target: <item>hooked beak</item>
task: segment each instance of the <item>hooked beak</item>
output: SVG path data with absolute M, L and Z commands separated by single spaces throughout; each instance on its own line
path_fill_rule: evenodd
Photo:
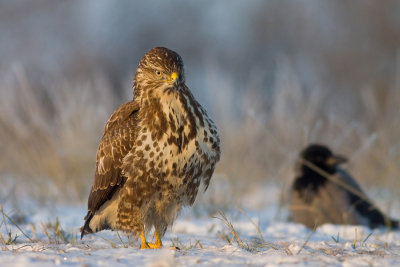
M 327 161 L 327 164 L 331 166 L 335 166 L 339 165 L 348 161 L 349 160 L 345 157 L 340 155 L 334 155 L 330 157 L 329 157 Z
M 179 76 L 177 72 L 173 72 L 170 77 L 170 80 L 167 82 L 172 85 L 172 84 L 177 83 L 178 79 Z

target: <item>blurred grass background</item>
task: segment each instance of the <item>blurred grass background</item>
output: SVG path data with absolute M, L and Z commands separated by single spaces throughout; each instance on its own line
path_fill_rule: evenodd
M 42 202 L 74 202 L 85 203 L 93 178 L 96 151 L 106 121 L 116 107 L 132 98 L 132 80 L 137 64 L 145 52 L 155 46 L 165 46 L 178 52 L 185 62 L 187 84 L 215 121 L 221 134 L 223 155 L 215 174 L 213 192 L 233 196 L 215 201 L 241 200 L 263 185 L 271 183 L 286 189 L 293 177 L 294 162 L 300 150 L 311 142 L 325 143 L 335 151 L 351 158 L 348 168 L 366 190 L 378 196 L 381 206 L 398 205 L 400 185 L 400 33 L 400 3 L 396 1 L 281 1 L 230 1 L 229 5 L 222 1 L 154 1 L 146 2 L 93 0 L 89 1 L 5 0 L 0 3 L 0 203 L 30 199 Z

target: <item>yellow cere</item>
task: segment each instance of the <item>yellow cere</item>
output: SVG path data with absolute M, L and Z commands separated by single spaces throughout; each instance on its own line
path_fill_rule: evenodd
M 176 79 L 178 76 L 179 75 L 175 72 L 174 71 L 171 75 L 171 81 L 177 80 Z

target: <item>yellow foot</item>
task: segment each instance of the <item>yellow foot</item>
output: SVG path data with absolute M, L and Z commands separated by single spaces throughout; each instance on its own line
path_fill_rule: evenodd
M 145 242 L 147 243 L 141 243 L 140 249 L 157 249 L 163 247 L 162 243 L 149 243 Z
M 157 249 L 163 247 L 163 246 L 161 242 L 157 242 L 153 243 L 148 243 L 148 246 L 152 249 Z
M 148 243 L 145 238 L 145 234 L 143 230 L 140 233 L 141 244 L 140 249 L 157 249 L 163 247 L 160 235 L 158 230 L 156 228 L 155 237 L 155 242 L 153 243 Z

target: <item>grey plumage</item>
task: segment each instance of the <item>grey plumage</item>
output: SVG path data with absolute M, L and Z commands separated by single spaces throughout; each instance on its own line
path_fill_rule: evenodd
M 380 211 L 366 195 L 353 177 L 348 172 L 337 166 L 348 160 L 344 157 L 339 155 L 334 155 L 326 146 L 314 144 L 303 150 L 296 165 L 296 177 L 290 189 L 290 215 L 292 220 L 311 228 L 327 223 L 338 224 L 343 224 L 364 225 L 373 228 L 384 226 L 391 228 L 399 228 L 399 222 L 390 218 Z

